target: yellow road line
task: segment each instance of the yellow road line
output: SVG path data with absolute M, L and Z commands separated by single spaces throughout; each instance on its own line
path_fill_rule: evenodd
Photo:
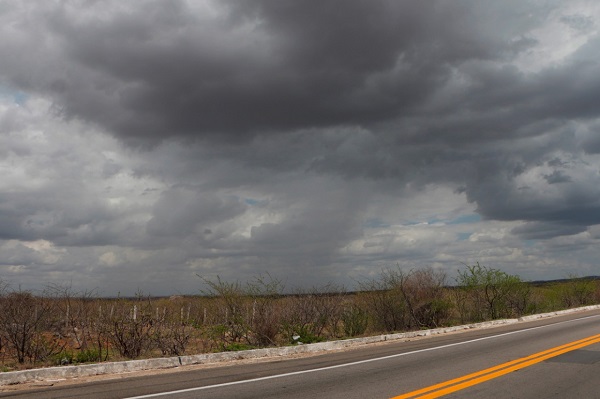
M 511 361 L 486 369 L 424 388 L 391 398 L 392 399 L 428 399 L 437 398 L 501 376 L 509 373 L 577 349 L 596 343 L 600 343 L 600 334 L 559 346 L 518 359 Z

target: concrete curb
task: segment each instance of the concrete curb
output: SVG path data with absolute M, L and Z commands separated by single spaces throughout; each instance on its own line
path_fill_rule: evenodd
M 136 371 L 171 368 L 190 365 L 217 363 L 245 359 L 252 359 L 270 357 L 282 357 L 295 354 L 321 352 L 341 349 L 373 343 L 444 334 L 463 330 L 492 327 L 498 325 L 513 324 L 583 311 L 600 309 L 600 304 L 578 308 L 526 316 L 516 319 L 504 319 L 458 326 L 391 334 L 386 334 L 368 337 L 284 347 L 255 349 L 251 350 L 232 352 L 210 353 L 175 357 L 138 360 L 46 368 L 0 373 L 0 386 L 39 381 L 47 381 L 106 374 L 117 374 Z

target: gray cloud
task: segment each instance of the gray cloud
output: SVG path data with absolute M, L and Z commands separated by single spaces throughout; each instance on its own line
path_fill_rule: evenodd
M 51 95 L 65 115 L 99 123 L 128 141 L 149 140 L 182 135 L 202 136 L 226 133 L 238 139 L 261 132 L 353 124 L 371 125 L 403 115 L 411 115 L 451 78 L 452 70 L 465 62 L 502 60 L 524 50 L 522 38 L 535 21 L 526 16 L 527 7 L 518 1 L 509 8 L 475 4 L 425 5 L 362 2 L 340 3 L 335 0 L 304 5 L 293 2 L 236 4 L 212 3 L 216 17 L 208 18 L 205 10 L 197 9 L 182 2 L 152 3 L 131 8 L 127 6 L 99 5 L 78 9 L 67 3 L 25 10 L 26 5 L 14 5 L 14 13 L 20 24 L 35 23 L 42 25 L 23 37 L 19 44 L 34 46 L 45 60 L 43 65 L 31 63 L 29 53 L 22 54 L 19 59 L 2 62 L 9 80 L 25 88 Z M 8 42 L 0 52 L 14 51 L 15 42 Z M 94 7 L 102 7 L 102 14 L 94 14 Z M 39 42 L 40 29 L 48 37 Z
M 543 176 L 546 181 L 550 184 L 565 183 L 567 183 L 572 181 L 571 177 L 558 170 L 556 170 L 549 174 Z
M 566 15 L 561 17 L 560 21 L 564 23 L 572 29 L 578 32 L 585 33 L 592 31 L 596 24 L 593 18 L 589 16 L 578 14 L 573 14 L 571 15 Z
M 145 269 L 144 283 L 152 286 L 167 273 L 186 275 L 177 281 L 190 288 L 189 276 L 199 272 L 236 276 L 269 268 L 306 282 L 359 275 L 389 263 L 424 261 L 441 267 L 480 256 L 516 268 L 517 259 L 531 266 L 531 275 L 543 273 L 543 251 L 528 241 L 563 242 L 563 248 L 600 224 L 598 109 L 600 79 L 597 69 L 599 11 L 590 4 L 472 1 L 423 3 L 370 1 L 255 1 L 241 2 L 121 2 L 49 1 L 35 5 L 7 0 L 0 11 L 0 169 L 6 173 L 0 185 L 0 243 L 13 252 L 0 260 L 16 274 L 31 275 L 37 259 L 40 270 L 83 270 L 83 264 L 102 281 L 110 281 L 114 273 L 132 276 Z M 474 223 L 455 222 L 475 212 L 482 218 Z M 593 233 L 583 244 L 593 260 Z M 41 260 L 52 254 L 53 264 Z
M 212 193 L 203 193 L 201 189 L 190 187 L 174 187 L 162 193 L 161 197 L 154 206 L 152 219 L 147 223 L 147 230 L 150 235 L 170 237 L 176 239 L 189 236 L 191 234 L 210 234 L 212 226 L 231 219 L 244 213 L 246 207 L 238 198 L 220 198 Z
M 529 222 L 513 229 L 512 232 L 525 239 L 531 240 L 542 239 L 546 239 L 561 236 L 578 234 L 586 231 L 586 226 L 571 225 L 571 226 L 558 223 Z

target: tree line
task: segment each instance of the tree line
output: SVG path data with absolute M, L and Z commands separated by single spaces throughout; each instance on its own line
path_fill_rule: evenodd
M 285 294 L 282 282 L 268 275 L 259 276 L 248 282 L 203 279 L 207 289 L 198 296 L 176 296 L 169 298 L 154 298 L 138 293 L 135 298 L 99 298 L 92 292 L 78 292 L 71 287 L 49 286 L 41 293 L 31 292 L 5 284 L 0 285 L 0 363 L 4 371 L 23 368 L 159 356 L 176 356 L 186 354 L 245 349 L 316 342 L 375 334 L 409 331 L 508 318 L 598 303 L 600 299 L 600 283 L 595 279 L 574 277 L 558 282 L 535 284 L 522 281 L 520 277 L 478 264 L 463 267 L 451 283 L 443 271 L 427 268 L 405 271 L 399 268 L 384 269 L 376 277 L 359 282 L 355 291 L 349 292 L 345 288 L 332 284 Z

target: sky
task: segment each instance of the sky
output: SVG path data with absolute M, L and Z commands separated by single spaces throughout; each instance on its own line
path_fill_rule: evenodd
M 281 0 L 39 1 L 1 0 L 0 11 L 0 280 L 32 291 L 56 284 L 107 296 L 143 293 L 155 295 L 195 294 L 203 290 L 203 278 L 245 282 L 265 274 L 282 281 L 287 290 L 319 287 L 331 283 L 351 289 L 389 268 L 408 270 L 428 267 L 446 272 L 450 281 L 465 264 L 479 263 L 531 281 L 600 274 L 600 3 L 593 1 L 483 1 Z

